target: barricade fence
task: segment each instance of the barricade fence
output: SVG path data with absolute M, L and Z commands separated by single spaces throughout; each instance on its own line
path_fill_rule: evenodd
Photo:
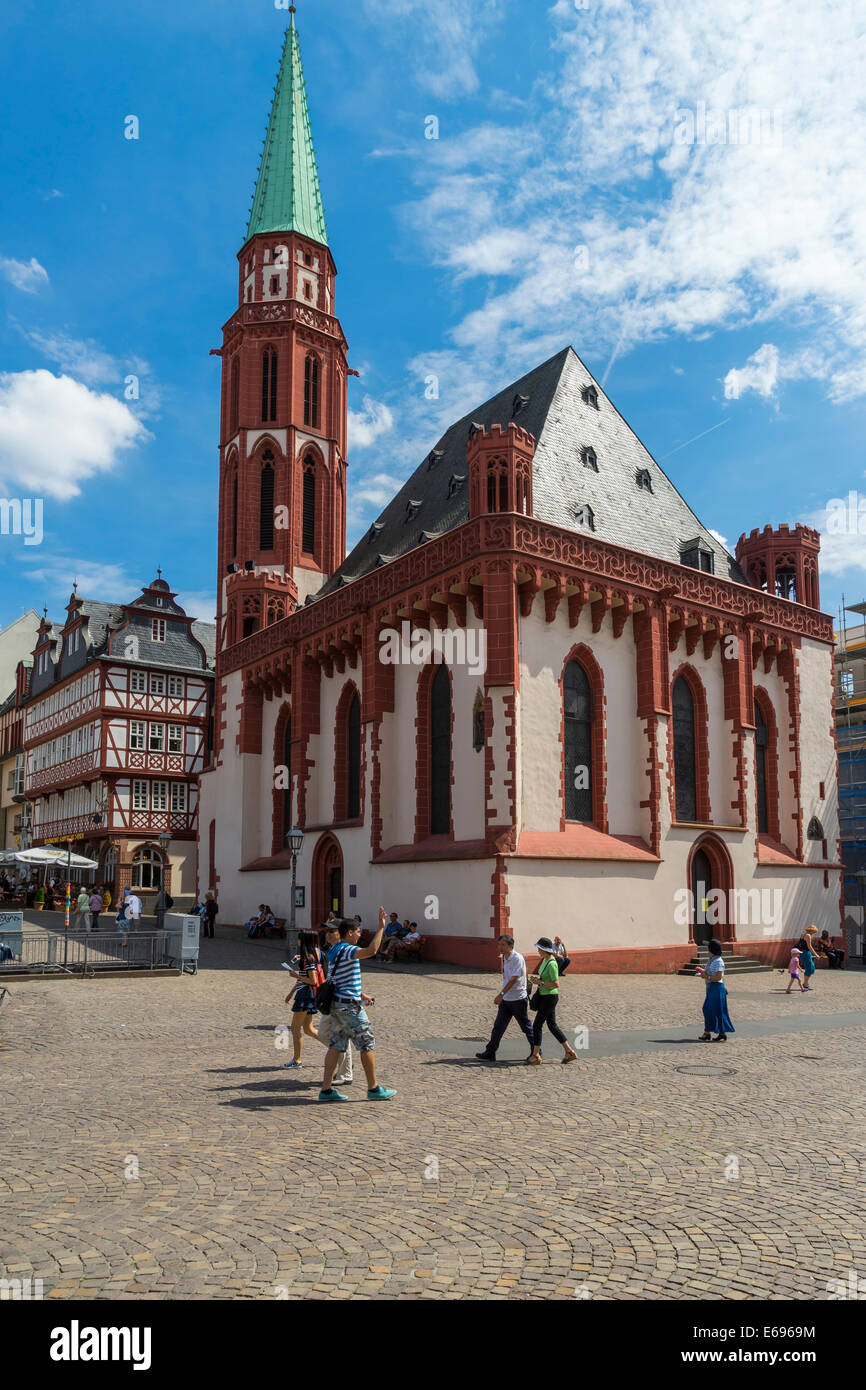
M 0 978 L 29 973 L 55 973 L 82 974 L 92 977 L 102 970 L 175 970 L 182 974 L 182 932 L 170 930 L 132 931 L 127 934 L 94 932 L 55 932 L 48 930 L 0 932 Z

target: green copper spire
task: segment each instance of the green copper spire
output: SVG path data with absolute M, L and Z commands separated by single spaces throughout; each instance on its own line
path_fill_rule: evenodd
M 328 242 L 308 109 L 299 44 L 292 13 L 291 25 L 286 31 L 279 72 L 245 240 L 258 233 L 280 231 L 295 231 L 327 247 Z

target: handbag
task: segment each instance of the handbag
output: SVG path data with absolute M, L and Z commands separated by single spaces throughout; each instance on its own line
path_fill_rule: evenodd
M 334 970 L 342 957 L 342 953 L 335 958 L 329 970 L 328 974 L 323 983 L 318 986 L 314 998 L 315 1007 L 322 1015 L 329 1015 L 331 1010 L 335 991 Z
M 540 989 L 536 988 L 529 1000 L 529 1009 L 534 1012 L 538 1011 L 540 996 Z

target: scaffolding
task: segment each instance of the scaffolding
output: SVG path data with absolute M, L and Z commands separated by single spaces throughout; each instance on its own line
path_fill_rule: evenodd
M 864 890 L 856 876 L 859 870 L 866 870 L 866 602 L 846 605 L 843 593 L 834 651 L 835 719 L 839 766 L 839 809 L 845 901 L 858 916 L 862 915 Z M 846 617 L 848 613 L 860 616 L 861 622 L 849 627 Z

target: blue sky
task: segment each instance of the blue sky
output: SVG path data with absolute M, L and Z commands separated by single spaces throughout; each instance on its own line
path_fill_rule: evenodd
M 338 265 L 337 303 L 354 367 L 350 445 L 350 546 L 451 420 L 570 341 L 707 526 L 733 546 L 741 530 L 801 519 L 823 529 L 831 498 L 866 495 L 863 437 L 866 393 L 866 214 L 863 197 L 866 19 L 821 0 L 690 5 L 587 0 L 299 0 L 297 17 L 331 247 Z M 219 362 L 208 355 L 236 304 L 236 253 L 241 245 L 288 14 L 269 0 L 48 4 L 20 2 L 0 18 L 5 106 L 0 221 L 0 497 L 43 499 L 42 543 L 0 534 L 0 625 L 30 606 L 60 615 L 74 579 L 88 597 L 129 598 L 161 567 L 192 613 L 214 616 Z M 822 541 L 822 607 L 866 597 L 865 517 Z M 139 139 L 123 138 L 127 116 L 139 118 Z M 139 399 L 124 399 L 129 376 L 139 379 Z M 438 399 L 424 396 L 429 375 L 438 377 Z

